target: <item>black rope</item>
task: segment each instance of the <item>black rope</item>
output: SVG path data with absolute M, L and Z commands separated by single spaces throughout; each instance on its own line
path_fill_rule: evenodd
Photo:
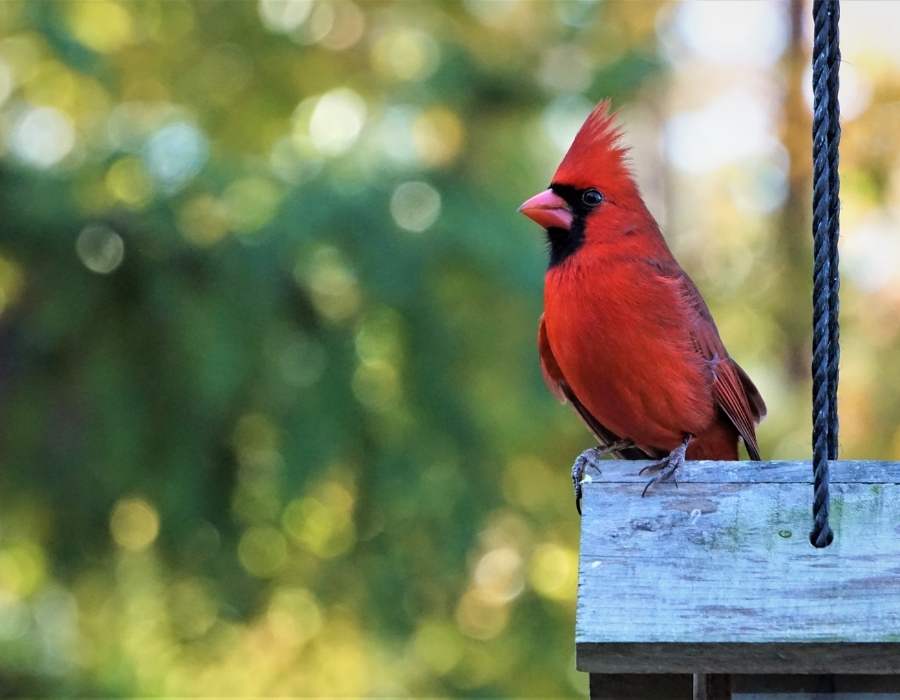
M 829 294 L 829 423 L 828 460 L 837 460 L 838 453 L 839 416 L 837 406 L 837 394 L 839 378 L 840 343 L 839 302 L 839 291 L 840 283 L 838 241 L 840 229 L 840 206 L 839 145 L 841 136 L 839 96 L 839 70 L 841 58 L 839 40 L 840 0 L 833 0 L 828 42 L 833 59 L 830 63 L 829 78 L 829 143 L 830 177 L 829 181 L 830 203 L 829 251 L 830 263 Z
M 840 11 L 839 0 L 814 0 L 813 79 L 813 249 L 814 259 L 813 282 L 813 341 L 812 364 L 813 392 L 813 462 L 814 478 L 813 527 L 809 539 L 816 548 L 830 545 L 834 536 L 829 524 L 829 460 L 837 459 L 838 445 L 837 391 L 839 375 L 839 279 L 838 256 L 839 216 L 839 187 L 838 155 L 840 136 L 838 91 L 840 57 L 838 25 Z

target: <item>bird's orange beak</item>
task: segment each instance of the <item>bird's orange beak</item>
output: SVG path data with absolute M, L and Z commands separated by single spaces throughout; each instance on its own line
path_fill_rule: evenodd
M 519 207 L 520 212 L 545 228 L 556 228 L 566 230 L 571 228 L 573 217 L 572 212 L 565 200 L 549 189 L 530 198 Z

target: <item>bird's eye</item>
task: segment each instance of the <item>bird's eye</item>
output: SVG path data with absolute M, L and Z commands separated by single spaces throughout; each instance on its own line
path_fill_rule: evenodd
M 597 207 L 603 200 L 603 195 L 598 191 L 594 189 L 590 189 L 583 192 L 582 197 L 582 202 L 589 207 Z

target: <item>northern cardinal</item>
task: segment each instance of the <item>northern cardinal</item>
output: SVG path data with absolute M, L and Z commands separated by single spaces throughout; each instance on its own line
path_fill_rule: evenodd
M 538 345 L 543 376 L 551 391 L 561 400 L 570 402 L 600 443 L 599 453 L 612 453 L 622 458 L 660 460 L 644 470 L 657 473 L 646 485 L 671 479 L 686 459 L 737 460 L 739 437 L 752 460 L 760 460 L 754 426 L 766 415 L 765 402 L 749 377 L 728 354 L 702 295 L 674 258 L 640 194 L 626 160 L 627 152 L 607 100 L 588 116 L 558 168 L 548 189 L 525 201 L 519 211 L 545 228 L 549 246 L 549 266 L 545 275 L 544 312 L 539 322 Z M 585 461 L 580 457 L 573 469 L 578 512 Z

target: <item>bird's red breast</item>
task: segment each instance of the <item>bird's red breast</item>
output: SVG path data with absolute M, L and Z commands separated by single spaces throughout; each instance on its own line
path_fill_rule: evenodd
M 545 377 L 552 390 L 570 401 L 602 442 L 631 439 L 647 457 L 661 456 L 678 446 L 687 434 L 695 436 L 687 454 L 690 459 L 737 459 L 738 437 L 743 439 L 752 458 L 760 458 L 754 428 L 765 413 L 765 405 L 748 375 L 729 357 L 701 294 L 675 260 L 642 199 L 628 167 L 618 130 L 605 102 L 600 104 L 583 125 L 553 178 L 551 188 L 525 203 L 521 211 L 547 228 L 551 262 L 545 277 L 544 311 L 539 332 L 539 348 Z

